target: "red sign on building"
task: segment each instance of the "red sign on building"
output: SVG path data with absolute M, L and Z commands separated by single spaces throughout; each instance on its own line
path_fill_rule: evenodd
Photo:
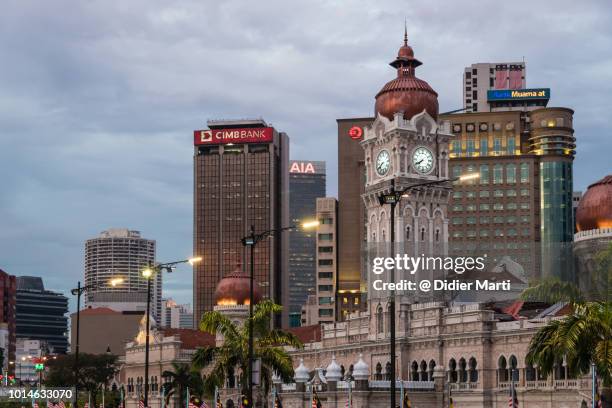
M 220 144 L 259 143 L 268 143 L 273 141 L 273 127 L 264 127 L 262 128 L 234 128 L 224 129 L 198 130 L 194 131 L 194 144 L 197 145 Z
M 357 126 L 354 126 L 350 128 L 348 132 L 349 137 L 350 137 L 355 140 L 361 139 L 363 135 L 363 130 L 361 127 Z

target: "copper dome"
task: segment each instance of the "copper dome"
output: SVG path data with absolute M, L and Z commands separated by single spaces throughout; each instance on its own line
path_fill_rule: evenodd
M 416 114 L 421 113 L 424 109 L 435 119 L 437 119 L 438 113 L 438 102 L 437 98 L 438 94 L 430 87 L 428 83 L 420 79 L 415 76 L 415 68 L 422 64 L 419 60 L 415 58 L 413 50 L 407 43 L 407 34 L 405 31 L 404 43 L 399 49 L 397 58 L 389 64 L 397 69 L 397 77 L 386 84 L 376 95 L 375 114 L 380 114 L 391 120 L 396 112 L 403 112 L 403 117 L 408 120 Z
M 586 192 L 580 201 L 576 214 L 576 222 L 578 231 L 584 231 L 605 228 L 612 228 L 612 175 L 609 175 L 589 186 Z
M 249 305 L 250 301 L 250 282 L 249 275 L 243 272 L 241 267 L 239 264 L 234 271 L 219 281 L 214 294 L 215 305 Z M 261 296 L 257 282 L 254 282 L 254 303 L 258 303 L 261 299 Z

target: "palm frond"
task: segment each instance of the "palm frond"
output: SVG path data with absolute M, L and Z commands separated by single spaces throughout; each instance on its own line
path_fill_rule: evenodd
M 539 281 L 535 281 L 530 284 L 530 286 L 521 293 L 521 299 L 525 301 L 544 302 L 552 304 L 560 302 L 576 303 L 580 303 L 584 302 L 584 299 L 579 288 L 573 283 L 564 281 L 556 277 L 551 277 Z

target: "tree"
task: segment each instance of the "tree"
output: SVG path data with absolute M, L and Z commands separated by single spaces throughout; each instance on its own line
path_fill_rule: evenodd
M 178 394 L 180 406 L 185 406 L 187 393 L 186 392 L 188 387 L 191 395 L 201 397 L 204 392 L 204 382 L 198 371 L 194 370 L 189 364 L 183 364 L 173 363 L 173 371 L 167 370 L 162 373 L 162 378 L 170 378 L 169 382 L 163 384 L 165 397 L 167 406 L 171 396 Z
M 108 354 L 98 355 L 79 353 L 79 361 L 78 374 L 74 370 L 74 363 L 75 359 L 73 354 L 62 356 L 48 362 L 49 371 L 44 382 L 48 387 L 63 387 L 67 385 L 74 385 L 78 381 L 80 389 L 91 393 L 93 402 L 95 401 L 99 390 L 112 379 L 118 370 L 117 363 L 117 356 Z
M 547 374 L 552 372 L 556 362 L 565 359 L 569 370 L 576 375 L 584 375 L 590 372 L 592 362 L 603 385 L 602 391 L 606 401 L 604 406 L 612 406 L 612 304 L 611 300 L 612 276 L 612 244 L 595 256 L 597 266 L 593 275 L 589 277 L 592 282 L 587 287 L 586 291 L 582 291 L 577 285 L 552 277 L 536 283 L 524 291 L 521 297 L 525 300 L 546 301 L 550 303 L 563 302 L 567 303 L 571 310 L 570 314 L 562 319 L 552 321 L 538 331 L 531 340 L 527 356 L 527 362 L 538 365 L 540 371 Z
M 194 367 L 199 369 L 212 365 L 210 376 L 210 381 L 220 386 L 228 380 L 232 384 L 234 371 L 237 367 L 241 373 L 240 382 L 243 394 L 248 391 L 248 381 L 247 376 L 249 364 L 249 323 L 248 319 L 244 324 L 236 324 L 222 314 L 216 311 L 211 311 L 204 314 L 199 325 L 200 330 L 214 335 L 221 334 L 224 340 L 221 346 L 208 346 L 198 349 L 192 360 Z M 292 383 L 294 373 L 292 361 L 284 346 L 303 348 L 301 341 L 291 333 L 270 328 L 271 316 L 282 312 L 282 307 L 269 300 L 265 300 L 254 306 L 253 319 L 254 347 L 254 359 L 261 359 L 261 382 L 264 395 L 267 395 L 271 385 L 272 373 L 276 372 L 284 383 Z

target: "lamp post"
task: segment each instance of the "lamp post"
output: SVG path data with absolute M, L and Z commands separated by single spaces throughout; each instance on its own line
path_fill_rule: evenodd
M 379 195 L 379 202 L 381 206 L 388 204 L 390 205 L 390 241 L 392 250 L 395 250 L 395 210 L 396 206 L 401 200 L 401 198 L 411 190 L 416 188 L 437 185 L 449 182 L 469 180 L 480 177 L 478 173 L 473 173 L 449 179 L 442 179 L 414 184 L 400 190 L 395 190 L 395 179 L 391 180 L 391 191 L 387 193 L 383 193 Z M 395 299 L 395 290 L 391 290 L 389 301 L 390 327 L 390 361 L 391 365 L 390 370 L 390 408 L 396 408 L 396 319 L 395 314 L 396 310 Z M 395 265 L 390 271 L 390 282 L 395 282 Z
M 241 239 L 243 246 L 250 246 L 250 276 L 249 319 L 249 337 L 248 346 L 249 350 L 248 385 L 248 406 L 253 408 L 253 375 L 254 353 L 253 313 L 254 307 L 254 248 L 257 243 L 275 233 L 278 233 L 296 228 L 297 226 L 293 225 L 276 229 L 272 229 L 256 234 L 254 225 L 251 225 L 250 230 L 250 234 Z M 319 221 L 311 221 L 301 224 L 304 229 L 314 228 L 319 225 Z
M 76 332 L 75 359 L 74 366 L 75 380 L 74 407 L 78 408 L 78 371 L 79 349 L 80 321 L 80 302 L 82 294 L 87 291 L 100 288 L 101 286 L 100 284 L 96 283 L 88 285 L 82 286 L 80 281 L 78 281 L 77 288 L 72 289 L 71 292 L 72 295 L 77 296 L 77 309 Z M 125 280 L 122 278 L 114 278 L 109 281 L 108 284 L 113 287 L 123 282 Z
M 145 369 L 144 400 L 144 404 L 145 408 L 148 408 L 148 398 L 149 378 L 148 374 L 149 368 L 149 349 L 150 317 L 151 285 L 151 279 L 156 273 L 160 273 L 165 270 L 166 272 L 170 273 L 175 269 L 176 265 L 184 263 L 189 263 L 192 265 L 202 260 L 200 256 L 173 262 L 151 264 L 145 269 L 142 272 L 143 277 L 147 279 L 147 292 L 146 315 L 146 326 L 145 349 Z

